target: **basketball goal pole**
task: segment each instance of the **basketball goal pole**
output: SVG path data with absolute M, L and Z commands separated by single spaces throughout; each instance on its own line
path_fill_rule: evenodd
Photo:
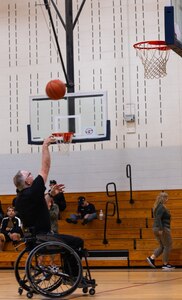
M 68 78 L 65 67 L 61 52 L 60 47 L 58 40 L 58 39 L 55 28 L 53 20 L 52 15 L 49 4 L 48 5 L 48 0 L 44 0 L 44 3 L 46 8 L 48 12 L 49 17 L 53 32 L 55 38 L 56 44 L 60 59 L 62 66 L 63 72 L 65 77 L 67 88 L 68 88 L 70 84 Z
M 65 30 L 66 34 L 66 60 L 67 72 L 66 70 L 62 56 L 60 47 L 52 15 L 50 7 L 48 0 L 44 0 L 44 4 L 46 9 L 48 13 L 56 44 L 62 67 L 66 82 L 67 88 L 67 92 L 70 93 L 74 93 L 75 89 L 74 88 L 74 50 L 73 31 L 86 1 L 87 0 L 83 0 L 79 8 L 76 16 L 74 20 L 73 19 L 73 5 L 72 0 L 65 0 L 65 23 L 60 13 L 56 4 L 55 4 L 54 0 L 50 0 L 50 1 L 58 16 Z M 74 115 L 75 113 L 75 104 L 74 97 L 69 101 L 68 102 L 68 114 L 70 115 Z M 71 118 L 69 121 L 69 131 L 71 132 L 75 132 L 75 124 L 74 119 Z

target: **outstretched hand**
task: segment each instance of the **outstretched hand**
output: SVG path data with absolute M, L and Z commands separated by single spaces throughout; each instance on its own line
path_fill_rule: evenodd
M 56 138 L 55 137 L 51 135 L 52 136 L 50 136 L 45 139 L 43 144 L 46 145 L 50 146 L 49 145 L 56 142 Z
M 51 194 L 53 196 L 54 196 L 59 192 L 64 192 L 65 186 L 64 184 L 55 184 L 51 189 L 50 195 Z

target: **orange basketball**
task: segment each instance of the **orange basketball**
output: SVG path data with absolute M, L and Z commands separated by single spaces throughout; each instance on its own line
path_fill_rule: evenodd
M 47 83 L 46 88 L 46 93 L 49 98 L 53 100 L 57 100 L 63 98 L 66 92 L 66 87 L 65 83 L 58 79 L 54 79 L 56 80 L 52 80 Z

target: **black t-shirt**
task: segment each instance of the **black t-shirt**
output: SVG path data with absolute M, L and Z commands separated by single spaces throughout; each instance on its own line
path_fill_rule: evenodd
M 61 192 L 59 193 L 53 197 L 54 202 L 58 205 L 59 209 L 59 211 L 64 211 L 66 207 L 66 201 L 64 195 L 64 194 L 65 193 Z
M 90 203 L 86 206 L 79 205 L 78 208 L 78 213 L 80 213 L 82 218 L 87 214 L 91 214 L 96 212 L 95 207 L 92 203 Z
M 38 175 L 34 180 L 32 186 L 27 188 L 26 188 L 20 192 L 16 200 L 16 204 L 15 209 L 17 211 L 20 218 L 23 224 L 23 228 L 33 227 L 35 228 L 35 232 L 38 233 L 45 233 L 50 232 L 51 228 L 49 211 L 44 197 L 45 189 L 46 189 L 44 183 L 43 179 L 41 175 Z

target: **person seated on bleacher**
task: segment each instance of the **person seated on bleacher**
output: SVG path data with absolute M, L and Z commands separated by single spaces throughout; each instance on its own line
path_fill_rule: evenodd
M 17 217 L 14 208 L 11 206 L 10 205 L 7 209 L 7 216 L 5 216 L 2 220 L 1 226 L 0 229 L 0 234 L 1 232 L 0 238 L 1 242 L 0 243 L 1 248 L 0 249 L 2 251 L 4 247 L 5 242 L 8 241 L 12 241 L 15 246 L 20 240 L 23 235 L 22 231 L 22 227 L 20 218 Z
M 59 211 L 59 219 L 61 219 L 61 212 L 65 210 L 66 208 L 66 200 L 64 195 L 64 191 L 62 190 L 61 192 L 57 187 L 57 189 L 55 188 L 57 184 L 58 183 L 54 180 L 50 180 L 49 188 L 50 186 L 50 188 L 48 192 L 50 197 L 52 197 L 55 204 L 56 203 L 58 205 Z M 54 196 L 52 196 L 51 192 L 53 188 L 54 190 Z
M 55 203 L 54 202 L 53 198 L 49 196 L 48 192 L 46 195 L 45 193 L 45 198 L 48 208 L 50 217 L 51 227 L 51 231 L 54 233 L 58 233 L 58 228 L 59 212 L 59 208 L 57 204 Z
M 12 202 L 12 206 L 15 207 L 16 206 L 16 202 L 19 192 L 18 188 L 17 190 L 16 188 L 16 195 L 13 199 Z
M 12 202 L 11 207 L 12 205 L 15 209 L 16 204 L 16 200 L 17 200 L 19 194 L 19 190 L 17 188 L 16 191 L 16 195 L 12 200 Z M 16 216 L 19 217 L 19 216 L 17 211 L 14 212 L 16 212 Z
M 0 224 L 4 216 L 4 210 L 3 212 L 1 201 L 0 202 Z
M 5 239 L 5 237 L 3 233 L 0 233 L 0 252 L 3 251 L 4 247 Z
M 97 215 L 95 207 L 93 203 L 88 202 L 84 196 L 79 196 L 78 198 L 78 202 L 77 213 L 75 214 L 71 214 L 70 217 L 65 220 L 69 223 L 77 224 L 77 220 L 81 219 L 82 220 L 82 225 L 84 225 L 92 221 L 92 220 L 97 218 Z

